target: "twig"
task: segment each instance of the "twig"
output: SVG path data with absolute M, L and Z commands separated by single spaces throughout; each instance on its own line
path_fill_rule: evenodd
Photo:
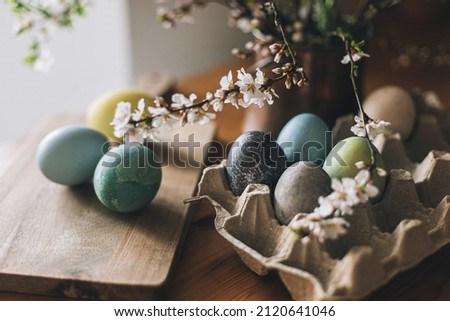
M 360 114 L 362 119 L 365 136 L 366 141 L 367 140 L 371 154 L 371 161 L 370 168 L 373 169 L 375 168 L 375 152 L 374 147 L 370 141 L 367 129 L 367 122 L 369 118 L 365 112 L 362 106 L 358 92 L 358 89 L 356 84 L 355 75 L 355 71 L 357 67 L 352 55 L 352 49 L 349 40 L 345 40 L 345 46 L 346 52 L 349 57 L 350 61 L 350 77 L 354 93 Z

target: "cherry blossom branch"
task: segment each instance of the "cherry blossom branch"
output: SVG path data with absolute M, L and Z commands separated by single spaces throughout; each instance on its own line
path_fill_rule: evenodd
M 366 138 L 371 154 L 371 163 L 369 167 L 372 169 L 376 166 L 375 163 L 375 151 L 373 145 L 371 144 L 367 127 L 367 124 L 370 118 L 368 116 L 365 112 L 361 103 L 359 96 L 358 90 L 355 79 L 357 75 L 357 65 L 355 64 L 355 60 L 354 55 L 351 44 L 349 40 L 345 40 L 345 49 L 347 54 L 349 58 L 350 66 L 350 77 L 355 97 L 360 114 L 364 130 L 364 137 Z
M 341 62 L 345 64 L 350 63 L 350 77 L 352 86 L 359 111 L 360 116 L 356 115 L 355 120 L 356 124 L 351 127 L 351 131 L 358 136 L 366 138 L 371 154 L 371 162 L 368 167 L 371 170 L 376 169 L 375 158 L 376 153 L 375 148 L 370 142 L 379 134 L 389 132 L 386 128 L 391 124 L 382 120 L 373 120 L 366 114 L 361 103 L 356 82 L 356 78 L 358 75 L 358 67 L 356 64 L 357 61 L 364 57 L 370 56 L 361 49 L 364 44 L 364 40 L 358 43 L 351 39 L 351 36 L 340 31 L 336 33 L 343 40 L 345 45 L 346 55 Z M 364 168 L 363 164 L 359 164 L 360 168 Z
M 273 13 L 274 24 L 282 35 L 284 44 L 275 43 L 270 47 L 275 56 L 274 61 L 279 64 L 279 57 L 287 50 L 291 61 L 271 70 L 276 76 L 269 79 L 264 72 L 257 68 L 254 75 L 247 72 L 242 68 L 237 71 L 237 80 L 235 81 L 231 72 L 220 80 L 220 88 L 213 93 L 208 92 L 203 100 L 196 102 L 197 96 L 192 94 L 188 98 L 181 94 L 173 94 L 171 104 L 167 103 L 160 97 L 155 97 L 154 106 L 145 107 L 145 101 L 140 101 L 135 112 L 131 113 L 131 105 L 127 102 L 116 109 L 116 114 L 112 123 L 115 128 L 115 135 L 122 138 L 127 134 L 155 139 L 156 129 L 169 120 L 180 119 L 182 125 L 189 123 L 206 123 L 215 118 L 215 114 L 207 112 L 210 107 L 216 112 L 220 112 L 226 104 L 230 104 L 237 108 L 246 108 L 253 104 L 262 107 L 266 104 L 273 105 L 273 96 L 278 97 L 273 87 L 275 83 L 285 80 L 285 86 L 289 89 L 294 84 L 298 86 L 307 85 L 308 80 L 303 68 L 298 65 L 293 51 L 285 35 L 283 26 L 279 18 L 277 8 L 273 3 L 268 3 L 266 9 Z
M 378 175 L 382 176 L 387 174 L 384 170 L 376 167 L 375 152 L 375 148 L 370 141 L 378 132 L 382 132 L 384 128 L 389 123 L 381 121 L 374 121 L 366 114 L 361 103 L 356 82 L 358 67 L 355 62 L 366 55 L 362 50 L 363 43 L 356 43 L 350 40 L 348 35 L 338 31 L 337 35 L 341 37 L 345 44 L 346 55 L 341 63 L 350 63 L 350 78 L 358 107 L 361 117 L 355 116 L 357 124 L 351 128 L 356 135 L 363 137 L 367 140 L 371 155 L 371 164 L 369 165 L 361 161 L 353 164 L 360 170 L 354 178 L 344 177 L 342 179 L 332 178 L 331 188 L 333 192 L 325 197 L 321 196 L 318 200 L 319 206 L 315 208 L 313 212 L 304 218 L 292 222 L 290 226 L 291 230 L 299 236 L 303 242 L 307 242 L 313 237 L 317 238 L 319 242 L 323 242 L 327 239 L 335 239 L 346 233 L 349 223 L 343 216 L 352 215 L 355 206 L 377 196 L 381 192 L 373 183 L 373 170 L 377 171 Z
M 306 217 L 291 223 L 290 228 L 295 233 L 304 241 L 308 241 L 312 237 L 316 237 L 321 243 L 328 239 L 336 239 L 341 235 L 346 234 L 349 224 L 345 217 L 354 214 L 353 208 L 359 204 L 369 201 L 369 198 L 375 197 L 380 192 L 376 186 L 372 185 L 370 170 L 362 168 L 354 178 L 345 177 L 340 180 L 336 178 L 332 178 L 331 188 L 333 189 L 332 193 L 325 197 L 321 196 L 318 200 L 319 206 L 315 208 L 313 212 L 307 215 Z
M 7 4 L 11 6 L 11 10 L 16 17 L 14 28 L 16 36 L 30 34 L 32 39 L 28 49 L 28 53 L 24 60 L 25 63 L 32 65 L 36 71 L 48 71 L 54 61 L 54 59 L 49 50 L 45 45 L 50 38 L 52 29 L 56 26 L 62 28 L 68 28 L 72 26 L 74 20 L 78 17 L 85 15 L 87 7 L 91 4 L 90 0 L 51 1 L 36 1 L 6 0 Z
M 288 41 L 280 20 L 278 10 L 275 3 L 271 2 L 268 5 L 271 10 L 273 11 L 274 17 L 274 21 L 275 25 L 279 30 L 282 37 L 284 43 L 288 51 L 291 58 L 292 62 L 293 65 L 297 65 L 296 59 L 293 51 Z
M 191 14 L 194 9 L 198 7 L 202 7 L 206 5 L 206 1 L 200 0 L 185 0 L 177 5 L 176 7 L 170 9 L 161 6 L 157 7 L 157 14 L 158 18 L 161 22 L 163 27 L 167 29 L 174 27 L 177 21 L 188 23 L 192 23 L 193 21 Z

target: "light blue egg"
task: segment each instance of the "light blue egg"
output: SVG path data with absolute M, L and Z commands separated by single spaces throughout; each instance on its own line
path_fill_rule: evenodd
M 278 137 L 277 142 L 281 147 L 290 163 L 305 161 L 313 162 L 319 165 L 323 163 L 332 146 L 332 138 L 331 133 L 328 127 L 322 119 L 315 115 L 310 113 L 302 113 L 292 118 L 282 129 Z
M 45 177 L 56 183 L 69 186 L 76 186 L 90 181 L 93 177 L 97 164 L 108 148 L 106 137 L 96 130 L 80 125 L 73 125 L 57 129 L 49 133 L 40 143 L 37 150 L 37 160 L 39 168 Z

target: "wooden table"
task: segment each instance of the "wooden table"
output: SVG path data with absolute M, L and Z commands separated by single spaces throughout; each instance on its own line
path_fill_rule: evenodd
M 230 245 L 216 231 L 213 224 L 214 214 L 213 208 L 206 205 L 193 205 L 191 209 L 192 220 L 179 260 L 174 269 L 170 284 L 164 289 L 161 298 L 169 300 L 289 300 L 290 296 L 275 273 L 262 277 L 255 274 L 244 265 Z M 450 300 L 450 246 L 446 246 L 433 256 L 428 258 L 417 267 L 401 274 L 386 286 L 379 290 L 367 299 L 372 300 Z M 450 92 L 445 91 L 446 81 L 442 82 L 442 77 L 434 77 L 432 69 L 426 74 L 421 70 L 412 74 L 396 73 L 383 64 L 383 60 L 375 51 L 366 66 L 364 84 L 365 93 L 380 85 L 390 83 L 402 85 L 406 88 L 420 86 L 424 89 L 434 89 L 447 104 L 450 100 Z M 177 90 L 185 93 L 196 92 L 201 98 L 206 91 L 215 89 L 221 76 L 231 69 L 237 69 L 241 62 L 234 62 L 228 65 L 182 80 L 177 86 Z M 218 114 L 217 120 L 218 128 L 217 139 L 225 144 L 233 140 L 240 134 L 244 111 L 231 107 Z M 0 300 L 49 300 L 58 298 L 24 294 L 0 293 Z M 0 160 L 11 159 L 14 152 L 23 141 L 0 144 Z M 8 160 L 0 162 L 0 175 L 9 165 Z M 2 156 L 8 154 L 8 159 Z

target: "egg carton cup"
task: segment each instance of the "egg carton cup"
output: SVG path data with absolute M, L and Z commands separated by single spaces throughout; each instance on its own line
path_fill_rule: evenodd
M 301 239 L 287 226 L 282 225 L 277 219 L 272 205 L 269 188 L 262 184 L 250 184 L 241 196 L 237 197 L 230 191 L 225 174 L 225 162 L 205 169 L 199 184 L 198 196 L 192 201 L 207 200 L 216 210 L 215 228 L 234 248 L 244 263 L 257 274 L 263 275 L 276 270 L 294 300 L 350 300 L 364 298 L 376 289 L 389 282 L 395 275 L 416 265 L 450 241 L 450 184 L 450 149 L 435 115 L 419 115 L 414 135 L 405 145 L 398 134 L 379 136 L 375 143 L 384 158 L 386 167 L 390 173 L 386 189 L 381 200 L 374 205 L 369 202 L 355 206 L 353 215 L 347 217 L 350 224 L 348 233 L 336 240 L 331 240 L 321 243 L 315 238 Z M 340 118 L 334 130 L 334 137 L 342 138 L 350 136 L 349 128 L 353 123 L 352 115 Z M 308 214 L 299 212 L 290 223 L 306 218 Z M 421 163 L 414 162 L 422 156 Z

